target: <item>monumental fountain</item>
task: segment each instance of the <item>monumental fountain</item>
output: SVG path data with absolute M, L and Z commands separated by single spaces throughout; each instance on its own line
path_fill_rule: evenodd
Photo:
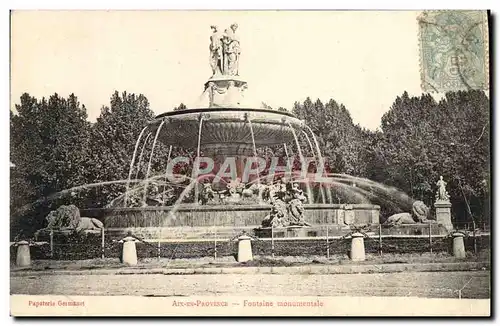
M 107 229 L 133 233 L 147 239 L 195 239 L 212 238 L 215 231 L 220 238 L 230 238 L 242 231 L 251 233 L 258 237 L 269 237 L 272 233 L 276 237 L 304 238 L 346 233 L 354 226 L 377 226 L 380 222 L 380 206 L 372 204 L 370 197 L 376 195 L 381 186 L 373 181 L 327 172 L 316 136 L 306 123 L 290 113 L 259 107 L 248 107 L 244 100 L 248 85 L 239 68 L 241 55 L 238 26 L 233 24 L 223 32 L 213 25 L 209 45 L 212 74 L 204 84 L 202 97 L 207 101 L 199 106 L 161 114 L 143 129 L 137 140 L 130 164 L 129 178 L 125 194 L 105 209 L 82 210 L 82 215 L 100 218 Z M 158 143 L 162 143 L 170 149 L 162 173 L 153 175 L 150 166 Z M 133 179 L 138 175 L 143 154 L 148 138 L 153 139 L 147 166 L 140 181 Z M 332 194 L 338 189 L 351 194 L 352 202 L 334 202 Z M 277 160 L 266 160 L 259 155 L 270 148 L 285 155 Z M 165 189 L 174 184 L 183 185 L 182 191 L 165 201 Z M 172 147 L 190 149 L 194 156 L 190 158 L 172 156 Z M 175 168 L 176 164 L 191 164 L 189 175 L 178 175 Z M 414 201 L 406 197 L 401 199 L 411 205 Z M 285 167 L 278 165 L 285 162 Z

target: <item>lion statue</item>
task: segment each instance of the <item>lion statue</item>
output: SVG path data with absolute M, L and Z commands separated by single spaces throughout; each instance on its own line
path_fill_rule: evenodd
M 388 225 L 392 225 L 411 224 L 415 224 L 415 222 L 412 217 L 410 213 L 400 213 L 392 215 L 382 224 Z
M 428 222 L 428 218 L 430 209 L 421 201 L 415 201 L 412 206 L 412 214 L 414 219 L 418 222 L 423 223 Z
M 401 213 L 395 214 L 389 217 L 383 224 L 388 225 L 414 224 L 419 223 L 428 223 L 433 222 L 428 219 L 430 209 L 421 201 L 415 201 L 412 205 L 412 213 Z
M 92 230 L 99 230 L 104 228 L 104 224 L 99 220 L 95 218 L 85 217 L 81 217 L 79 210 L 75 205 L 62 205 L 57 209 L 49 213 L 46 217 L 48 224 L 45 228 L 38 230 L 37 233 L 44 230 L 50 230 L 73 231 L 79 232 L 83 231 Z

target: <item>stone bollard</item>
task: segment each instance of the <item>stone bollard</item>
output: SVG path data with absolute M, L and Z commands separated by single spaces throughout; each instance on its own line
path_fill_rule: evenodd
M 31 265 L 30 250 L 29 243 L 26 241 L 21 241 L 17 243 L 16 242 L 17 247 L 17 251 L 16 264 L 19 267 L 27 267 Z
M 350 257 L 352 261 L 364 261 L 365 259 L 364 235 L 358 232 L 356 232 L 351 235 L 352 238 L 351 243 L 351 248 Z
M 246 235 L 241 235 L 238 239 L 238 250 L 237 261 L 240 262 L 252 261 L 253 259 L 252 249 L 251 242 L 252 238 L 250 236 Z
M 453 236 L 453 253 L 454 257 L 461 259 L 466 257 L 466 255 L 464 243 L 464 234 L 459 232 L 455 232 L 452 236 Z
M 137 265 L 138 261 L 137 257 L 136 244 L 136 240 L 134 237 L 128 236 L 123 239 L 122 263 L 129 265 Z

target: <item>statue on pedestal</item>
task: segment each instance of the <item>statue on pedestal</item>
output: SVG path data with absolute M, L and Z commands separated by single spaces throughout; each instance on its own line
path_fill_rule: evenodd
M 210 64 L 212 69 L 213 75 L 221 74 L 223 69 L 222 64 L 223 60 L 222 51 L 222 38 L 218 30 L 217 26 L 212 25 L 211 27 L 212 31 L 212 35 L 210 37 L 210 44 L 209 48 L 210 52 Z
M 239 76 L 239 59 L 241 51 L 239 39 L 236 33 L 238 26 L 237 24 L 233 24 L 221 34 L 218 30 L 217 26 L 212 25 L 212 34 L 210 37 L 210 64 L 212 68 L 213 76 L 220 74 L 228 76 Z
M 450 198 L 446 190 L 446 182 L 444 181 L 442 175 L 436 184 L 438 187 L 436 195 L 436 201 L 434 204 L 436 211 L 436 222 L 442 225 L 449 231 L 453 230 L 453 225 L 451 221 L 451 207 Z
M 210 64 L 212 71 L 212 76 L 205 84 L 204 92 L 208 91 L 209 97 L 209 107 L 232 107 L 241 105 L 244 91 L 247 87 L 247 83 L 239 78 L 240 44 L 239 38 L 236 32 L 238 28 L 238 24 L 233 24 L 223 32 L 219 32 L 217 26 L 212 25 L 212 34 L 210 37 Z
M 238 26 L 237 24 L 232 24 L 229 29 L 225 30 L 222 40 L 223 45 L 224 65 L 224 75 L 238 76 L 238 72 L 240 51 L 240 44 L 239 39 L 236 34 Z
M 442 176 L 440 176 L 440 178 L 436 184 L 438 187 L 437 193 L 436 196 L 436 201 L 442 201 L 449 202 L 449 198 L 450 198 L 446 190 L 446 185 L 448 184 L 444 181 Z

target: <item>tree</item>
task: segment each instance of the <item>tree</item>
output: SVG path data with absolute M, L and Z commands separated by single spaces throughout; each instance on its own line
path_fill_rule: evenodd
M 295 102 L 292 112 L 300 119 L 303 119 L 317 137 L 318 143 L 324 157 L 327 159 L 329 167 L 334 173 L 343 173 L 361 176 L 365 175 L 366 171 L 366 165 L 362 158 L 363 157 L 369 132 L 354 124 L 350 115 L 344 105 L 338 103 L 332 99 L 325 105 L 318 99 L 313 103 L 309 97 L 303 103 Z
M 177 107 L 174 107 L 173 111 L 182 111 L 187 109 L 186 105 L 182 103 L 179 103 L 181 104 Z
M 74 94 L 65 99 L 56 94 L 52 95 L 47 101 L 44 97 L 40 101 L 26 93 L 21 96 L 21 103 L 16 105 L 17 114 L 11 113 L 11 161 L 15 166 L 11 174 L 11 183 L 12 189 L 11 202 L 14 212 L 22 206 L 44 197 L 56 194 L 66 189 L 85 183 L 84 166 L 88 153 L 90 123 L 86 120 L 87 116 L 85 106 L 81 106 Z M 33 207 L 32 216 L 36 215 L 46 209 L 52 203 L 41 201 L 42 205 Z
M 484 92 L 478 91 L 449 92 L 438 104 L 428 93 L 418 97 L 409 97 L 406 92 L 396 100 L 391 108 L 382 118 L 382 133 L 377 134 L 372 144 L 370 165 L 374 167 L 371 176 L 375 180 L 395 186 L 431 206 L 434 201 L 435 183 L 441 175 L 447 180 L 454 213 L 458 220 L 468 220 L 465 198 L 470 202 L 473 213 L 478 218 L 483 216 L 489 194 L 488 186 L 489 174 L 489 102 Z
M 47 100 L 43 99 L 39 101 L 25 93 L 21 98 L 21 104 L 16 106 L 17 115 L 11 112 L 11 160 L 16 166 L 15 171 L 26 179 L 33 188 L 33 197 L 45 196 L 78 185 L 85 181 L 83 164 L 88 153 L 88 146 L 90 123 L 86 120 L 87 116 L 85 106 L 81 107 L 76 97 L 72 93 L 67 100 L 55 94 Z
M 36 173 L 42 162 L 32 162 L 38 158 L 34 153 L 43 146 L 39 130 L 39 121 L 36 116 L 39 110 L 39 104 L 36 98 L 32 97 L 25 93 L 21 97 L 21 104 L 16 104 L 16 108 L 17 114 L 10 110 L 10 161 L 15 167 L 11 168 L 10 182 L 11 188 L 11 211 L 15 211 L 15 209 L 36 199 L 37 195 L 37 190 L 35 185 L 31 184 L 30 177 Z
M 96 183 L 110 181 L 124 180 L 128 179 L 129 168 L 136 142 L 143 128 L 153 120 L 154 116 L 147 99 L 144 95 L 129 94 L 124 91 L 121 96 L 116 90 L 110 100 L 110 106 L 102 107 L 100 115 L 92 127 L 90 141 L 90 153 L 87 172 L 87 179 L 89 183 Z M 89 199 L 88 206 L 101 207 L 125 191 L 124 183 L 108 186 L 104 186 L 96 190 L 89 191 Z

